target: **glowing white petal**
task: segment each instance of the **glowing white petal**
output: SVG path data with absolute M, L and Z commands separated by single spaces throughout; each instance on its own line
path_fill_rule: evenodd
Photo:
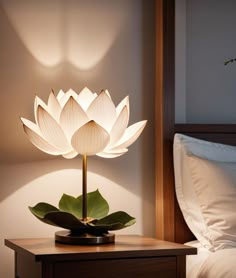
M 73 95 L 77 97 L 78 94 L 72 89 L 71 88 L 65 93 L 68 94 Z
M 47 105 L 40 98 L 36 96 L 34 106 L 35 120 L 37 124 L 22 118 L 25 132 L 33 144 L 41 150 L 47 153 L 55 155 L 61 154 L 66 158 L 73 158 L 79 154 L 96 155 L 103 157 L 110 158 L 119 156 L 127 152 L 127 147 L 131 145 L 139 136 L 146 125 L 146 121 L 139 122 L 127 128 L 129 119 L 129 96 L 125 97 L 116 108 L 108 91 L 103 89 L 100 94 L 92 93 L 86 86 L 78 95 L 71 89 L 64 93 L 61 89 L 56 97 L 53 92 L 49 96 Z
M 97 154 L 96 155 L 100 157 L 107 158 L 113 158 L 118 157 L 126 153 L 127 151 L 128 153 L 128 149 L 120 149 L 118 150 L 113 151 L 115 152 L 110 152 L 105 150 L 104 152 L 101 152 Z
M 83 125 L 87 122 L 89 121 L 89 119 L 87 115 L 81 107 L 72 96 L 71 96 L 65 105 L 61 113 L 60 120 L 60 124 L 69 139 L 69 140 L 76 130 L 77 130 Z
M 69 145 L 65 135 L 61 127 L 60 126 L 52 116 L 44 109 L 40 106 L 38 106 L 37 113 L 38 124 L 42 135 L 49 144 L 52 144 L 63 151 L 64 152 L 68 152 L 72 149 Z
M 106 94 L 103 90 L 93 102 L 92 102 L 87 111 L 87 114 L 91 120 L 93 120 L 103 127 L 108 131 L 110 131 L 116 119 L 117 115 L 114 103 L 113 102 L 107 94 Z
M 58 121 L 60 116 L 61 108 L 60 104 L 59 103 L 59 102 L 55 96 L 54 92 L 52 91 L 49 96 L 48 101 L 48 109 L 51 115 Z
M 77 101 L 84 110 L 86 111 L 89 106 L 92 102 L 97 96 L 97 94 L 96 93 L 92 93 L 86 86 L 80 93 L 77 97 Z
M 108 90 L 105 90 L 105 92 L 107 95 L 108 96 L 111 98 L 111 96 Z
M 78 130 L 75 133 L 72 138 L 71 143 L 74 149 L 80 154 L 94 155 L 97 153 L 102 152 L 109 142 L 110 138 L 109 134 L 106 131 L 106 130 L 92 120 L 84 125 Z
M 115 144 L 121 137 L 124 133 L 127 127 L 129 119 L 128 118 L 128 111 L 127 106 L 124 106 L 117 118 L 111 130 L 110 135 L 110 141 L 109 145 L 111 146 Z
M 57 95 L 57 97 L 56 97 L 59 102 L 60 102 L 62 98 L 65 94 L 63 90 L 60 90 Z
M 72 97 L 76 100 L 78 95 L 71 89 L 69 89 L 60 100 L 61 101 L 59 101 L 62 108 L 63 108 L 65 104 L 66 104 L 70 97 Z
M 73 151 L 70 152 L 62 155 L 63 157 L 67 159 L 71 159 L 77 156 L 79 154 L 77 152 L 73 150 Z
M 124 107 L 127 106 L 128 112 L 128 119 L 130 115 L 129 100 L 129 96 L 126 96 L 118 105 L 116 108 L 117 114 L 119 114 Z
M 24 125 L 25 125 L 31 129 L 35 132 L 39 134 L 41 136 L 40 130 L 38 126 L 33 122 L 25 118 L 21 117 L 20 118 L 20 119 L 23 124 Z
M 111 151 L 114 150 L 120 149 L 122 148 L 126 148 L 132 144 L 139 137 L 145 126 L 147 122 L 148 121 L 144 120 L 136 123 L 127 128 L 124 134 L 117 144 L 110 149 Z
M 35 97 L 34 106 L 34 114 L 36 122 L 38 125 L 37 112 L 39 104 L 41 106 L 49 113 L 48 108 L 48 106 L 43 102 L 45 101 L 43 101 L 37 96 Z
M 102 153 L 98 153 L 97 156 L 104 158 L 115 158 L 120 156 L 126 153 L 112 154 L 101 152 Z
M 21 117 L 21 122 L 22 120 L 24 130 L 32 144 L 42 151 L 52 155 L 60 155 L 61 153 L 59 149 L 58 149 L 54 146 L 50 144 L 42 138 L 38 126 L 32 122 L 26 119 L 22 118 Z

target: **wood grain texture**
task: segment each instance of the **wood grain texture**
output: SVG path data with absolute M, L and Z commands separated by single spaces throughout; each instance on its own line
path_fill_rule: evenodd
M 175 0 L 156 0 L 156 73 L 155 114 L 155 141 L 156 145 L 155 152 L 155 169 L 156 177 L 155 181 L 156 187 L 156 231 L 157 237 L 161 239 L 173 241 L 175 240 L 174 227 L 174 201 L 175 195 L 173 189 L 173 164 L 169 161 L 172 151 L 172 143 L 174 132 L 174 94 L 175 58 L 174 54 L 175 28 Z
M 101 278 L 99 277 L 128 278 L 159 277 L 168 278 L 185 277 L 185 265 L 183 260 L 178 258 L 184 258 L 188 254 L 196 254 L 197 249 L 180 244 L 153 239 L 140 236 L 133 236 L 117 236 L 115 243 L 96 246 L 74 246 L 55 243 L 54 239 L 19 239 L 5 240 L 6 245 L 15 251 L 17 259 L 15 273 L 15 277 L 26 278 L 79 278 Z
M 19 254 L 22 254 L 30 259 L 34 258 L 37 261 L 47 258 L 47 261 L 64 259 L 62 260 L 81 259 L 94 259 L 121 258 L 134 257 L 169 256 L 192 254 L 196 253 L 195 248 L 190 247 L 180 244 L 139 236 L 119 235 L 121 236 L 116 236 L 115 244 L 109 244 L 90 246 L 66 245 L 58 243 L 55 243 L 54 239 L 50 238 L 34 239 L 5 239 L 5 245 L 14 250 Z

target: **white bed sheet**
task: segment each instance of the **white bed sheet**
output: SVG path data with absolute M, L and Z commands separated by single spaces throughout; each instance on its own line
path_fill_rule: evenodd
M 223 249 L 212 252 L 203 247 L 197 240 L 190 242 L 184 244 L 195 247 L 199 250 L 197 255 L 187 256 L 186 263 L 186 277 L 189 278 L 236 278 L 236 248 L 231 248 Z
M 198 274 L 202 266 L 212 252 L 202 246 L 198 240 L 193 240 L 195 241 L 188 242 L 184 244 L 190 246 L 197 248 L 198 252 L 197 251 L 197 255 L 188 255 L 186 258 L 186 278 L 194 278 L 198 277 Z

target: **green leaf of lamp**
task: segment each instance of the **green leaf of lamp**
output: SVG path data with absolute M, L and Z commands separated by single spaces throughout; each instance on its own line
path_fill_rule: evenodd
M 70 159 L 74 158 L 78 155 L 82 155 L 82 196 L 75 197 L 63 194 L 59 202 L 58 208 L 47 203 L 41 202 L 34 206 L 29 208 L 33 215 L 43 222 L 47 224 L 60 227 L 66 229 L 55 233 L 55 241 L 68 244 L 101 244 L 114 242 L 116 236 L 108 231 L 118 230 L 125 228 L 135 223 L 135 219 L 125 212 L 120 211 L 109 214 L 109 206 L 98 190 L 87 193 L 87 156 L 96 155 L 105 158 L 114 158 L 125 154 L 128 150 L 127 148 L 137 139 L 142 132 L 145 126 L 147 121 L 140 121 L 128 127 L 129 115 L 129 100 L 128 95 L 115 107 L 108 90 L 102 90 L 100 94 L 93 93 L 86 87 L 78 94 L 71 89 L 64 93 L 61 89 L 56 96 L 53 91 L 50 93 L 47 104 L 36 96 L 34 106 L 35 123 L 21 117 L 24 130 L 32 144 L 42 151 L 51 155 L 61 155 L 65 158 Z

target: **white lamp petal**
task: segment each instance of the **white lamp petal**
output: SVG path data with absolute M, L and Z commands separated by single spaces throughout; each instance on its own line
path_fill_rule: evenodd
M 111 96 L 108 90 L 105 90 L 105 92 L 111 99 Z
M 124 134 L 117 144 L 113 146 L 110 150 L 110 151 L 119 149 L 124 148 L 126 148 L 136 141 L 138 137 L 139 137 L 145 126 L 147 122 L 148 121 L 144 120 L 136 123 L 127 128 Z
M 21 122 L 22 120 L 24 130 L 32 144 L 36 146 L 37 148 L 46 153 L 53 155 L 60 155 L 61 153 L 61 151 L 54 146 L 45 141 L 40 134 L 40 132 L 38 126 L 32 122 L 26 119 L 22 118 L 21 117 Z
M 72 149 L 71 148 L 63 131 L 59 124 L 56 121 L 43 107 L 39 106 L 38 105 L 37 113 L 38 125 L 41 133 L 45 140 L 49 143 L 62 150 L 62 152 L 68 152 Z
M 73 147 L 79 154 L 94 155 L 97 153 L 102 152 L 105 148 L 109 142 L 110 138 L 109 134 L 106 132 L 107 131 L 95 122 L 94 121 L 90 121 L 84 125 L 78 130 L 75 133 L 72 137 L 71 143 Z
M 66 158 L 70 159 L 80 154 L 93 155 L 97 155 L 102 157 L 111 158 L 119 156 L 127 152 L 127 147 L 131 145 L 139 136 L 146 125 L 146 121 L 139 122 L 127 128 L 129 119 L 129 96 L 124 98 L 116 108 L 108 91 L 102 90 L 100 94 L 92 93 L 86 86 L 78 95 L 71 89 L 64 93 L 61 89 L 56 97 L 53 92 L 49 96 L 47 105 L 36 95 L 34 106 L 34 111 L 36 124 L 26 119 L 22 118 L 25 132 L 33 144 L 41 150 L 47 153 L 55 155 L 62 155 Z
M 57 97 L 56 97 L 59 102 L 59 104 L 62 98 L 65 94 L 63 90 L 60 90 L 57 95 Z
M 38 124 L 37 114 L 37 110 L 39 105 L 43 107 L 45 110 L 49 112 L 48 109 L 48 107 L 45 103 L 45 102 L 41 100 L 38 96 L 35 97 L 34 106 L 34 114 L 36 123 Z
M 59 119 L 61 111 L 61 107 L 59 103 L 59 102 L 55 96 L 54 92 L 52 91 L 49 96 L 48 101 L 48 109 L 51 115 L 58 121 L 59 121 Z
M 118 141 L 124 133 L 127 127 L 129 119 L 128 116 L 128 110 L 127 106 L 124 106 L 117 118 L 111 130 L 110 135 L 110 141 L 109 146 L 111 146 L 118 142 Z
M 89 121 L 89 119 L 87 115 L 81 107 L 73 97 L 71 96 L 67 102 L 62 110 L 60 118 L 60 124 L 70 141 L 70 139 L 76 130 L 77 130 L 83 125 L 87 122 Z
M 102 153 L 98 153 L 97 156 L 104 158 L 115 158 L 120 156 L 126 153 L 124 152 L 125 153 L 112 154 L 101 152 Z
M 77 97 L 77 101 L 84 110 L 86 111 L 89 106 L 92 102 L 97 96 L 97 94 L 96 93 L 92 93 L 86 86 L 80 93 Z
M 61 101 L 59 101 L 62 108 L 63 108 L 65 104 L 66 104 L 70 97 L 72 97 L 76 100 L 78 95 L 71 89 L 69 89 L 60 100 Z
M 97 154 L 95 155 L 105 158 L 113 158 L 118 157 L 126 153 L 127 151 L 128 153 L 128 149 L 118 149 L 120 150 L 111 151 L 113 152 L 105 150 L 104 151 Z
M 126 106 L 127 106 L 128 112 L 128 119 L 130 115 L 129 100 L 129 96 L 126 96 L 118 105 L 116 108 L 117 114 L 120 114 L 121 110 Z
M 63 157 L 67 159 L 71 159 L 77 156 L 79 154 L 77 152 L 73 150 L 73 151 L 70 152 L 62 155 Z
M 117 115 L 114 103 L 113 102 L 109 96 L 104 92 L 106 91 L 102 91 L 94 101 L 92 102 L 87 111 L 87 114 L 91 120 L 93 120 L 103 127 L 108 131 L 110 131 L 116 119 Z

